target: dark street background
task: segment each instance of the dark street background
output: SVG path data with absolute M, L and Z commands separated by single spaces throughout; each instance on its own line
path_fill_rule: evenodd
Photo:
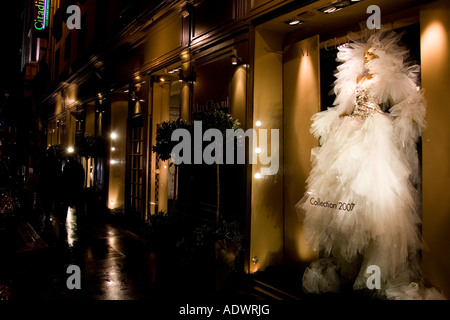
M 18 0 L 16 1 L 6 1 L 2 3 L 3 23 L 0 33 L 2 39 L 2 43 L 0 53 L 1 64 L 0 81 L 0 108 L 5 103 L 5 93 L 12 89 L 20 74 L 20 58 L 22 37 L 23 21 L 21 17 L 22 4 L 23 0 Z

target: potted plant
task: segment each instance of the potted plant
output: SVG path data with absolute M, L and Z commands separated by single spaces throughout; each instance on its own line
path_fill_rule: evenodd
M 202 121 L 202 127 L 204 131 L 211 129 L 217 129 L 221 131 L 224 138 L 228 129 L 236 130 L 239 128 L 240 124 L 238 120 L 233 118 L 230 114 L 218 109 L 215 110 L 209 111 L 202 113 L 197 114 L 198 121 Z M 219 228 L 220 210 L 220 164 L 216 163 L 216 188 L 217 192 L 216 205 L 216 224 Z M 216 149 L 220 152 L 220 148 Z
M 171 140 L 172 133 L 178 129 L 185 129 L 190 130 L 190 125 L 186 121 L 181 119 L 179 119 L 172 121 L 167 121 L 163 122 L 158 126 L 156 136 L 156 145 L 152 147 L 152 152 L 156 153 L 161 161 L 166 161 L 172 159 L 172 151 L 175 146 L 178 142 Z M 175 165 L 174 180 L 174 199 L 173 204 L 174 206 L 177 199 L 177 187 L 178 165 Z M 169 165 L 169 167 L 175 164 L 172 161 Z

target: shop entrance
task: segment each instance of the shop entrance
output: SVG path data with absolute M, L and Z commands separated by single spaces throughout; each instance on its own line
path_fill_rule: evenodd
M 143 173 L 144 169 L 144 152 L 145 148 L 144 139 L 144 126 L 143 115 L 137 115 L 130 119 L 128 124 L 129 132 L 129 151 L 128 170 L 127 207 L 128 211 L 142 218 L 145 210 L 144 203 L 144 179 L 145 177 Z
M 151 74 L 151 100 L 152 104 L 151 111 L 150 140 L 149 153 L 150 165 L 148 169 L 148 192 L 147 196 L 148 202 L 149 214 L 163 213 L 167 214 L 174 209 L 174 205 L 178 192 L 178 179 L 177 168 L 172 164 L 171 159 L 164 161 L 160 159 L 158 155 L 151 150 L 151 146 L 155 146 L 157 142 L 157 131 L 163 122 L 174 121 L 181 117 L 182 92 L 185 84 L 182 78 L 181 64 L 175 64 Z

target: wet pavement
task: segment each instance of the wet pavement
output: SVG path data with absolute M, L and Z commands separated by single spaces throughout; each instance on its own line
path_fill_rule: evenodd
M 115 217 L 108 215 L 92 218 L 77 214 L 75 209 L 69 208 L 65 214 L 53 215 L 46 219 L 44 214 L 25 217 L 37 234 L 45 241 L 45 245 L 25 251 L 2 254 L 3 258 L 0 269 L 0 286 L 7 287 L 7 296 L 9 300 L 117 300 L 192 299 L 205 300 L 229 298 L 239 298 L 255 300 L 262 299 L 256 294 L 235 287 L 220 291 L 216 290 L 216 271 L 213 265 L 200 264 L 190 269 L 182 268 L 171 254 L 157 248 L 146 240 L 126 228 Z M 68 289 L 67 281 L 74 284 L 72 272 L 68 273 L 68 266 L 77 265 L 80 269 L 81 289 Z
M 52 215 L 50 220 L 45 221 L 41 235 L 49 247 L 14 255 L 14 259 L 8 263 L 10 267 L 8 271 L 13 300 L 32 299 L 72 299 L 105 300 L 143 299 L 151 297 L 151 292 L 155 285 L 155 254 L 139 239 L 107 222 L 93 221 L 81 228 L 75 211 L 69 208 L 65 223 Z M 80 266 L 81 280 L 81 290 L 73 289 L 68 289 L 66 281 L 73 273 L 67 274 L 67 268 L 71 265 Z

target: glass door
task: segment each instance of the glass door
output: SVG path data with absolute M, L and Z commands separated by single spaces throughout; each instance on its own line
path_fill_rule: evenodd
M 143 116 L 130 120 L 130 143 L 129 166 L 129 172 L 128 197 L 129 202 L 128 209 L 133 213 L 140 215 L 142 215 L 144 211 L 143 204 L 144 204 L 143 200 L 144 170 L 144 135 Z

